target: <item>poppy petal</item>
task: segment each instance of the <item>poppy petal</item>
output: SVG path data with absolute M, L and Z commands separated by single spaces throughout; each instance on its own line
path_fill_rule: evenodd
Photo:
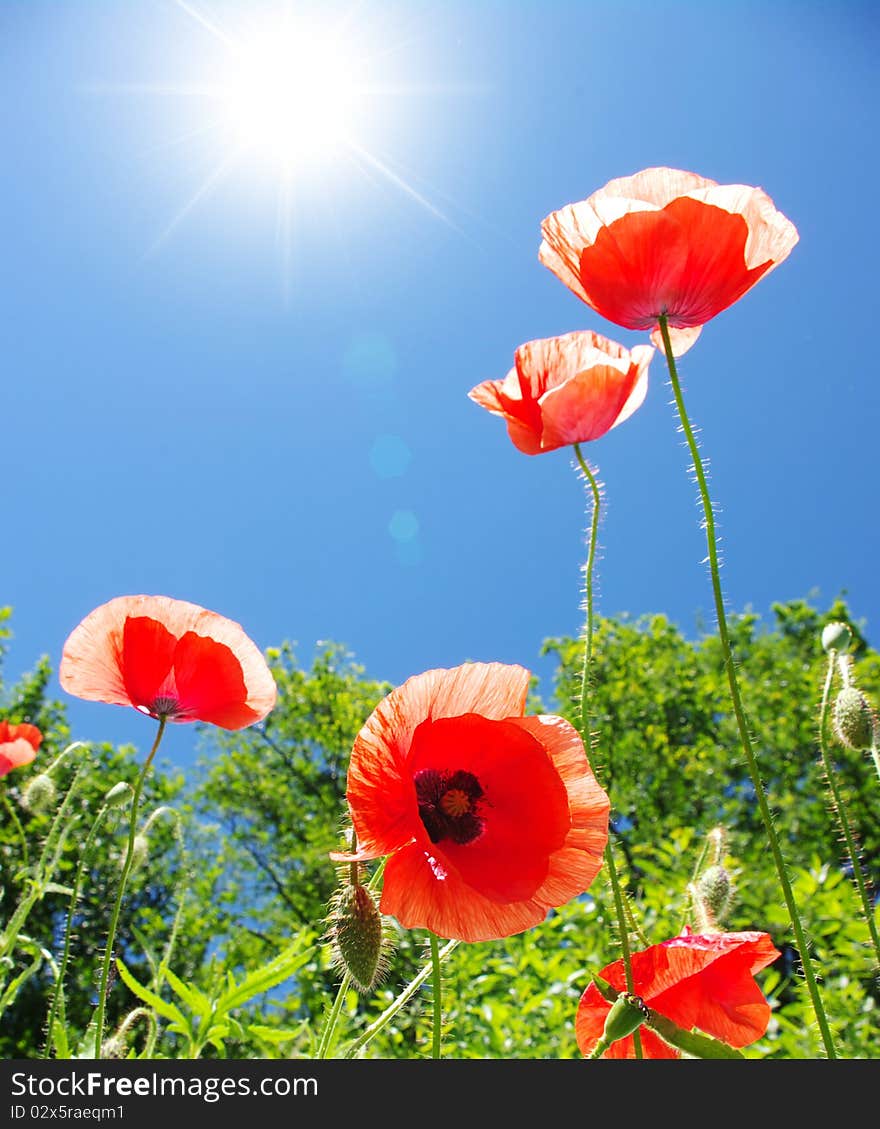
M 552 715 L 538 715 L 514 720 L 513 724 L 531 733 L 542 743 L 568 794 L 570 825 L 563 847 L 551 857 L 547 877 L 534 896 L 549 906 L 561 906 L 588 889 L 601 868 L 608 837 L 610 800 L 590 769 L 583 742 L 577 730 L 562 718 Z
M 533 455 L 541 452 L 541 412 L 536 400 L 524 397 L 518 373 L 514 367 L 502 381 L 486 381 L 473 388 L 468 394 L 471 399 L 494 414 L 503 417 L 507 423 L 509 436 L 516 447 L 527 454 Z
M 547 909 L 531 900 L 505 903 L 493 901 L 466 883 L 456 871 L 448 867 L 418 844 L 411 844 L 391 854 L 385 867 L 380 908 L 382 913 L 395 917 L 403 928 L 426 928 L 441 937 L 473 942 L 497 939 L 525 931 L 541 923 L 546 917 Z
M 138 707 L 150 712 L 157 698 L 165 696 L 173 700 L 177 695 L 172 673 L 177 639 L 163 624 L 148 616 L 128 616 L 123 622 L 121 667 L 125 685 L 130 701 Z
M 453 669 L 436 669 L 412 677 L 381 701 L 355 739 L 348 770 L 347 795 L 360 850 L 373 852 L 372 858 L 386 854 L 411 841 L 420 822 L 411 773 L 406 763 L 415 729 L 425 720 L 478 712 L 484 717 L 501 718 L 523 714 L 528 690 L 530 672 L 519 666 L 496 663 L 469 663 Z
M 659 166 L 642 170 L 631 176 L 613 179 L 589 198 L 594 204 L 607 197 L 647 203 L 661 209 L 677 197 L 716 187 L 718 182 L 688 171 Z
M 671 942 L 665 950 L 670 963 L 665 978 L 675 980 L 659 992 L 660 977 L 656 980 L 650 994 L 651 1006 L 686 1030 L 695 1027 L 735 1047 L 745 1046 L 761 1037 L 767 1029 L 771 1009 L 752 975 L 772 962 L 780 955 L 765 933 L 690 936 L 686 945 Z
M 786 258 L 799 239 L 795 226 L 776 209 L 764 190 L 741 185 L 723 185 L 677 169 L 651 168 L 629 177 L 615 179 L 584 201 L 563 208 L 544 218 L 539 258 L 573 292 L 605 318 L 631 329 L 651 329 L 659 316 L 665 315 L 671 328 L 696 329 L 738 300 L 762 277 Z M 681 353 L 694 341 L 680 340 Z
M 668 327 L 668 331 L 673 357 L 677 358 L 683 356 L 696 342 L 702 331 L 702 325 L 686 328 Z M 651 343 L 656 346 L 659 351 L 665 355 L 665 345 L 659 325 L 651 331 Z
M 780 955 L 768 934 L 756 932 L 697 935 L 686 933 L 631 955 L 634 990 L 650 1008 L 687 1030 L 694 1027 L 735 1047 L 745 1046 L 765 1034 L 771 1009 L 754 980 L 754 973 L 766 967 Z M 586 1055 L 595 1043 L 599 1006 L 594 985 L 590 985 L 582 998 L 576 1022 L 579 1046 Z M 619 992 L 626 989 L 623 960 L 618 960 L 601 971 L 600 976 Z M 629 1053 L 615 1044 L 609 1057 L 632 1057 Z
M 260 651 L 237 623 L 195 604 L 162 596 L 127 596 L 116 598 L 94 610 L 72 632 L 64 646 L 59 672 L 60 685 L 68 692 L 85 699 L 135 707 L 170 720 L 186 721 L 201 720 L 234 730 L 263 719 L 275 705 L 277 690 L 274 679 Z
M 247 705 L 248 694 L 241 663 L 236 655 L 225 644 L 189 631 L 177 642 L 174 653 L 175 682 L 182 708 L 187 716 L 231 730 L 237 730 L 253 723 L 260 715 Z
M 20 737 L 0 744 L 0 777 L 4 776 L 14 769 L 30 764 L 36 758 L 36 749 L 26 738 Z
M 486 382 L 471 390 L 470 395 L 478 404 L 506 419 L 511 440 L 523 452 L 532 455 L 596 439 L 631 415 L 643 403 L 647 389 L 647 368 L 655 350 L 644 345 L 631 352 L 614 342 L 591 331 L 577 331 L 564 335 L 527 342 L 515 350 L 515 366 L 502 381 Z
M 540 740 L 516 724 L 519 719 L 498 721 L 472 714 L 459 718 L 448 718 L 422 723 L 414 734 L 408 768 L 413 775 L 425 771 L 451 774 L 463 770 L 478 782 L 484 797 L 477 807 L 484 815 L 481 834 L 473 841 L 457 843 L 447 837 L 432 845 L 426 833 L 420 836 L 422 846 L 456 871 L 466 883 L 492 900 L 509 902 L 532 898 L 547 876 L 550 856 L 564 844 L 571 824 L 567 790 Z

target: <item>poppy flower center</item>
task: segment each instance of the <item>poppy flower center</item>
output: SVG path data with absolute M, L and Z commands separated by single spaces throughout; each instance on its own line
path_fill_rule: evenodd
M 415 773 L 414 781 L 420 818 L 432 842 L 436 843 L 448 839 L 460 845 L 468 844 L 478 838 L 482 833 L 485 821 L 479 813 L 479 804 L 485 794 L 478 780 L 472 773 L 462 770 L 442 770 L 426 769 Z
M 169 720 L 179 719 L 186 712 L 179 699 L 169 696 L 158 696 L 148 705 L 139 705 L 135 707 L 140 711 L 156 718 L 165 718 Z

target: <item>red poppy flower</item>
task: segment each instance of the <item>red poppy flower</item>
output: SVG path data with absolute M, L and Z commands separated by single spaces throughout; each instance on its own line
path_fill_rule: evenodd
M 630 329 L 652 329 L 664 313 L 670 327 L 689 332 L 679 335 L 682 344 L 692 345 L 702 325 L 735 302 L 789 254 L 799 239 L 796 229 L 760 188 L 721 184 L 689 172 L 653 167 L 629 177 L 614 179 L 584 201 L 563 208 L 544 218 L 539 259 L 575 293 L 605 319 Z
M 432 670 L 409 679 L 380 703 L 355 739 L 348 772 L 347 796 L 359 848 L 353 857 L 365 859 L 387 855 L 380 909 L 408 928 L 427 928 L 439 936 L 469 941 L 497 939 L 519 933 L 543 921 L 548 911 L 586 891 L 600 868 L 608 833 L 609 800 L 591 773 L 581 737 L 570 724 L 557 716 L 523 716 L 530 674 L 520 666 L 471 663 L 448 670 Z
M 556 337 L 532 341 L 520 346 L 514 353 L 515 366 L 504 380 L 486 381 L 471 390 L 469 396 L 477 403 L 506 420 L 510 438 L 519 450 L 531 455 L 598 438 L 630 416 L 643 403 L 647 389 L 648 366 L 654 351 L 650 346 L 639 346 L 631 351 L 589 330 Z
M 632 955 L 634 991 L 647 1006 L 685 1030 L 696 1029 L 738 1049 L 765 1035 L 771 1011 L 753 976 L 780 956 L 767 933 L 749 932 L 695 935 L 686 930 L 682 935 Z M 610 1005 L 592 982 L 581 998 L 576 1019 L 576 1036 L 581 1053 L 588 1056 L 602 1035 Z M 678 1058 L 680 1053 L 643 1025 L 639 1032 L 645 1058 Z M 627 991 L 622 959 L 604 967 L 599 976 L 620 992 Z M 617 1040 L 604 1054 L 605 1058 L 634 1058 L 633 1036 Z
M 127 596 L 115 598 L 92 612 L 74 630 L 65 643 L 59 673 L 61 685 L 68 693 L 89 700 L 131 706 L 151 716 L 174 722 L 204 721 L 229 730 L 238 730 L 261 720 L 272 710 L 276 699 L 276 684 L 260 651 L 237 623 L 191 603 L 162 596 Z
M 0 778 L 8 774 L 12 769 L 25 766 L 34 760 L 42 740 L 42 734 L 37 727 L 27 723 L 11 724 L 3 719 L 0 723 Z

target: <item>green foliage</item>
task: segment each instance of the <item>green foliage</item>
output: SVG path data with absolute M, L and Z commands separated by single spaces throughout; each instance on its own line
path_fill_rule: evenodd
M 268 962 L 252 970 L 237 980 L 232 973 L 215 967 L 210 991 L 202 991 L 183 981 L 168 968 L 164 968 L 164 977 L 177 1002 L 169 1001 L 151 989 L 139 983 L 120 960 L 116 963 L 123 981 L 135 997 L 147 1005 L 166 1023 L 166 1031 L 179 1038 L 172 1043 L 174 1057 L 196 1059 L 208 1044 L 222 1057 L 228 1039 L 244 1040 L 248 1036 L 237 1016 L 238 1011 L 288 979 L 307 963 L 314 950 L 311 935 L 304 930 L 290 945 Z M 257 1029 L 264 1032 L 263 1039 L 271 1029 Z
M 431 1054 L 431 992 L 425 934 L 383 923 L 397 940 L 386 978 L 366 995 L 343 983 L 326 938 L 327 916 L 339 878 L 327 854 L 345 841 L 345 770 L 354 737 L 390 685 L 370 679 L 341 645 L 322 645 L 309 670 L 301 668 L 289 643 L 268 654 L 279 689 L 278 705 L 264 725 L 229 734 L 205 727 L 199 770 L 184 774 L 155 769 L 148 775 L 140 832 L 149 824 L 149 854 L 128 887 L 117 947 L 119 977 L 109 997 L 107 1054 L 147 1057 L 310 1057 L 320 1053 L 409 1058 Z M 596 772 L 611 797 L 615 848 L 636 950 L 667 939 L 695 920 L 689 886 L 709 864 L 722 864 L 735 892 L 723 928 L 768 931 L 783 956 L 757 977 L 774 1010 L 765 1038 L 742 1051 L 745 1058 L 813 1058 L 823 1053 L 789 938 L 789 924 L 733 723 L 718 640 L 712 633 L 693 641 L 664 616 L 597 621 L 592 691 Z M 58 1057 L 88 1052 L 95 984 L 125 838 L 129 795 L 95 824 L 109 790 L 120 781 L 134 782 L 143 759 L 134 749 L 78 748 L 51 769 L 59 800 L 43 812 L 20 804 L 29 777 L 51 765 L 71 742 L 62 705 L 47 699 L 49 664 L 44 660 L 0 696 L 0 717 L 38 724 L 46 736 L 37 761 L 0 781 L 0 929 L 7 930 L 18 907 L 31 900 L 2 973 L 0 1050 L 7 1058 L 43 1054 L 46 1023 L 73 901 L 69 970 L 58 996 L 51 1048 Z M 775 605 L 769 626 L 752 613 L 732 619 L 733 647 L 756 750 L 842 1058 L 875 1057 L 880 996 L 871 941 L 829 806 L 817 746 L 818 707 L 827 659 L 820 642 L 823 625 L 840 620 L 852 630 L 853 678 L 873 702 L 880 692 L 880 659 L 839 600 L 823 614 L 804 600 Z M 551 913 L 541 926 L 499 942 L 456 946 L 443 965 L 443 1054 L 458 1058 L 578 1058 L 573 1025 L 579 998 L 594 976 L 620 955 L 616 913 L 604 868 L 588 893 Z M 836 743 L 831 750 L 870 886 L 880 867 L 876 772 L 868 754 Z M 559 661 L 551 708 L 577 721 L 582 659 L 581 641 L 560 637 L 545 644 Z M 704 848 L 718 826 L 726 832 L 720 857 Z M 8 613 L 0 610 L 0 658 L 8 635 Z M 81 891 L 72 891 L 82 861 Z M 541 709 L 533 686 L 530 709 Z M 690 1050 L 712 1052 L 695 1039 Z M 64 831 L 56 824 L 65 803 Z

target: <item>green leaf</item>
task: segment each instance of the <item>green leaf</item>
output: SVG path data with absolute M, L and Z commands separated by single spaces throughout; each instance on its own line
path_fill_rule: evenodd
M 301 934 L 290 945 L 267 964 L 250 972 L 244 979 L 233 988 L 224 992 L 216 1004 L 217 1012 L 221 1014 L 234 1008 L 239 1007 L 287 979 L 302 966 L 306 964 L 316 950 L 314 944 L 303 952 L 302 946 L 306 935 Z
M 205 1018 L 211 1014 L 212 1004 L 210 1000 L 204 993 L 180 980 L 169 968 L 164 968 L 164 974 L 170 986 L 175 993 L 195 1015 Z
M 155 993 L 140 984 L 127 969 L 121 960 L 117 959 L 116 963 L 121 979 L 135 996 L 155 1010 L 159 1015 L 175 1024 L 183 1032 L 189 1032 L 191 1028 L 185 1017 L 178 1007 L 172 1003 L 167 1002 Z
M 310 1020 L 305 1020 L 295 1029 L 284 1029 L 255 1024 L 248 1026 L 247 1032 L 259 1040 L 275 1045 L 300 1038 L 310 1025 Z

